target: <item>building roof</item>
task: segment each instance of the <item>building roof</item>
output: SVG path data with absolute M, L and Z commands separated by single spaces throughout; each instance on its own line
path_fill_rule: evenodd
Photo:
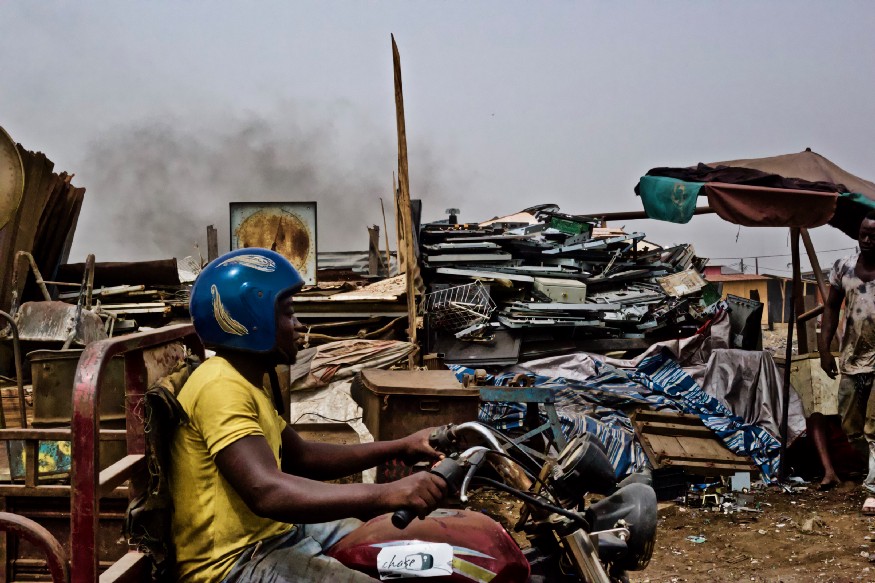
M 704 275 L 705 279 L 710 282 L 748 281 L 766 281 L 770 279 L 769 277 L 757 274 L 748 274 L 738 273 L 736 274 L 708 274 Z

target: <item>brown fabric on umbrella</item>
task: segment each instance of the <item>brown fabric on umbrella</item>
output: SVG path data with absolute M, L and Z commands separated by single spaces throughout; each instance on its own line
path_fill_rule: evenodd
M 813 182 L 828 182 L 846 187 L 848 192 L 856 192 L 875 200 L 875 183 L 858 177 L 844 170 L 826 158 L 814 152 L 809 148 L 802 152 L 754 159 L 743 159 L 709 163 L 710 167 L 724 166 L 749 168 L 779 175 L 788 178 L 797 178 Z
M 792 190 L 711 182 L 704 185 L 702 193 L 708 195 L 709 205 L 724 220 L 738 225 L 762 227 L 768 226 L 813 228 L 826 224 L 835 213 L 837 194 L 804 190 Z

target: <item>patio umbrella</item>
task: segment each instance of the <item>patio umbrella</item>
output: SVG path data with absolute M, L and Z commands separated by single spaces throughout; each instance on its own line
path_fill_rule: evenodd
M 789 227 L 791 231 L 791 247 L 793 271 L 793 284 L 790 302 L 794 307 L 789 324 L 783 384 L 783 415 L 781 433 L 783 461 L 787 443 L 787 421 L 789 394 L 789 381 L 794 323 L 798 327 L 799 347 L 806 343 L 803 323 L 821 313 L 822 305 L 806 313 L 802 302 L 799 240 L 803 240 L 814 270 L 822 300 L 827 297 L 827 289 L 807 229 L 829 224 L 856 240 L 860 224 L 868 211 L 875 210 L 875 184 L 853 175 L 808 148 L 804 152 L 763 158 L 735 160 L 698 165 L 694 167 L 654 168 L 642 177 L 635 189 L 649 217 L 677 223 L 686 223 L 696 214 L 709 211 L 734 224 L 756 227 Z M 708 196 L 708 209 L 697 208 L 698 196 Z M 782 462 L 782 476 L 786 468 Z
M 688 222 L 692 216 L 699 196 L 707 196 L 711 209 L 727 221 L 745 226 L 775 226 L 811 228 L 828 223 L 856 240 L 862 217 L 870 210 L 875 210 L 875 183 L 858 177 L 844 170 L 823 156 L 808 149 L 802 152 L 763 158 L 735 160 L 702 164 L 693 167 L 653 168 L 642 178 L 635 190 L 640 196 L 649 217 L 679 223 Z

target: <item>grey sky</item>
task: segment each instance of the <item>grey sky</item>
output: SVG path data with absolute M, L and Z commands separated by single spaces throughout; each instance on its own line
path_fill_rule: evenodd
M 412 196 L 423 198 L 426 219 L 440 219 L 448 206 L 461 207 L 463 220 L 480 220 L 542 202 L 554 202 L 570 213 L 641 209 L 631 189 L 649 167 L 791 153 L 810 147 L 861 178 L 875 179 L 875 75 L 875 4 L 868 2 L 786 2 L 132 2 L 5 2 L 0 5 L 0 125 L 29 149 L 43 151 L 87 190 L 71 261 L 93 251 L 101 261 L 192 255 L 209 222 L 219 226 L 221 244 L 226 247 L 229 200 L 319 200 L 320 249 L 366 248 L 365 225 L 381 223 L 378 196 L 389 202 L 396 151 L 389 34 L 394 32 L 401 51 L 409 141 Z M 788 254 L 787 233 L 774 229 L 738 229 L 714 217 L 697 217 L 686 227 L 647 221 L 626 224 L 660 243 L 691 241 L 703 256 L 729 257 Z M 815 245 L 822 250 L 852 247 L 854 242 L 829 226 L 813 231 Z M 787 271 L 788 256 L 761 260 L 761 266 Z M 847 251 L 823 253 L 824 263 Z

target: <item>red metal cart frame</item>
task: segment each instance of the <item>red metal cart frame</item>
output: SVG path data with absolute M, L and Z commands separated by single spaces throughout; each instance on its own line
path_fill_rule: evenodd
M 130 479 L 128 494 L 132 498 L 142 489 L 146 466 L 145 425 L 142 415 L 144 394 L 152 382 L 165 375 L 178 363 L 181 343 L 203 358 L 203 347 L 191 324 L 181 324 L 89 344 L 80 357 L 73 388 L 73 413 L 71 429 L 0 429 L 0 440 L 19 439 L 26 441 L 27 458 L 25 483 L 0 486 L 1 496 L 70 496 L 70 545 L 69 576 L 72 583 L 119 582 L 148 580 L 150 568 L 148 557 L 133 550 L 121 557 L 101 575 L 98 563 L 98 532 L 101 499 L 117 492 L 118 487 Z M 99 409 L 101 381 L 110 359 L 122 355 L 125 362 L 126 430 L 101 430 Z M 0 515 L 0 529 L 26 538 L 41 548 L 47 555 L 47 566 L 56 582 L 66 580 L 67 561 L 63 548 L 52 535 L 34 523 L 8 515 Z M 37 455 L 40 440 L 72 440 L 71 486 L 38 483 Z M 103 470 L 99 467 L 98 446 L 100 440 L 126 440 L 126 456 Z

